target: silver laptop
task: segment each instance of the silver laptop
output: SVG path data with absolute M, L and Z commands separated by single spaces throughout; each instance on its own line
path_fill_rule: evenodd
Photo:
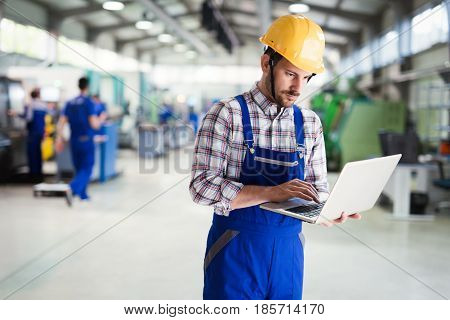
M 315 202 L 305 200 L 298 198 L 293 198 L 285 202 L 276 203 L 270 202 L 260 205 L 261 208 L 300 219 L 309 223 L 319 223 L 334 220 L 340 217 L 342 212 L 351 213 L 359 213 L 371 209 L 375 204 L 383 189 L 398 163 L 402 155 L 398 154 L 396 155 L 347 163 L 344 167 L 327 201 L 319 204 Z

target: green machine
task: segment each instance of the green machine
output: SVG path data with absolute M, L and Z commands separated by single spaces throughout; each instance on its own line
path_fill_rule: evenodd
M 363 101 L 355 100 L 349 105 L 349 110 L 345 112 L 339 127 L 338 136 L 338 144 L 340 147 L 340 158 L 339 167 L 342 168 L 345 163 L 352 161 L 362 160 L 382 155 L 379 137 L 380 130 L 400 133 L 404 133 L 405 129 L 406 110 L 405 106 L 402 102 L 384 101 Z
M 324 92 L 314 97 L 311 102 L 313 110 L 318 114 L 321 119 L 323 127 L 327 156 L 328 170 L 333 171 L 340 170 L 347 162 L 367 159 L 373 157 L 381 155 L 381 149 L 379 139 L 379 134 L 380 130 L 403 133 L 405 129 L 405 125 L 406 109 L 404 104 L 400 102 L 382 101 L 373 101 L 365 97 L 351 98 L 343 94 L 331 92 Z
M 327 91 L 317 95 L 312 99 L 311 103 L 313 110 L 317 113 L 321 120 L 322 124 L 328 165 L 330 169 L 336 170 L 338 168 L 338 164 L 340 149 L 336 133 L 346 104 L 349 100 L 348 95 L 336 93 L 333 91 Z

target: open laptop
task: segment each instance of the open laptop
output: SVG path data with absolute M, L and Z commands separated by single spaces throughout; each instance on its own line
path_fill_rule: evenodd
M 297 198 L 293 198 L 287 201 L 278 203 L 270 202 L 260 205 L 261 208 L 300 219 L 309 223 L 319 223 L 329 220 L 334 220 L 340 217 L 342 212 L 349 213 L 359 213 L 371 209 L 375 204 L 383 189 L 398 163 L 402 155 L 399 154 L 390 156 L 366 160 L 347 163 L 344 167 L 327 201 L 319 204 L 315 202 Z

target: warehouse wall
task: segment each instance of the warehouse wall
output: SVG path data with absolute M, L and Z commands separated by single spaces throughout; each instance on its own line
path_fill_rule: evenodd
M 115 45 L 115 40 L 113 36 L 109 34 L 105 33 L 103 33 L 99 35 L 94 44 L 103 49 L 107 49 L 113 51 L 115 51 L 116 50 Z
M 77 68 L 60 66 L 52 68 L 36 67 L 26 67 L 14 66 L 9 68 L 7 76 L 16 79 L 20 79 L 29 92 L 33 86 L 58 86 L 61 90 L 61 101 L 65 101 L 73 97 L 79 93 L 79 89 L 77 87 L 78 79 L 85 74 L 84 70 Z
M 81 23 L 75 20 L 71 19 L 65 19 L 61 25 L 61 28 L 60 33 L 68 38 L 81 41 L 85 41 L 87 37 L 87 35 L 85 26 Z
M 36 24 L 41 26 L 45 28 L 47 26 L 48 18 L 46 10 L 43 7 L 30 2 L 28 2 L 21 0 L 6 0 L 5 5 L 4 12 L 4 16 L 22 24 L 30 25 L 31 24 Z

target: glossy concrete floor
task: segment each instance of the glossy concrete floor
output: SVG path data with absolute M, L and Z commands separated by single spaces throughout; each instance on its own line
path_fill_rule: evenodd
M 103 184 L 93 184 L 90 189 L 93 201 L 89 204 L 75 203 L 74 208 L 68 208 L 62 198 L 33 198 L 30 185 L 0 185 L 0 298 L 5 299 L 201 299 L 202 287 L 202 266 L 206 237 L 212 216 L 211 209 L 193 204 L 188 193 L 189 173 L 189 150 L 181 150 L 164 159 L 140 161 L 136 154 L 130 151 L 121 152 L 118 162 L 123 171 L 123 176 Z M 450 297 L 450 214 L 441 213 L 433 222 L 409 222 L 393 221 L 385 210 L 377 207 L 364 214 L 363 220 L 349 222 L 339 227 L 327 228 L 305 224 L 306 248 L 304 299 L 442 299 Z M 336 179 L 336 174 L 329 174 L 331 185 Z

